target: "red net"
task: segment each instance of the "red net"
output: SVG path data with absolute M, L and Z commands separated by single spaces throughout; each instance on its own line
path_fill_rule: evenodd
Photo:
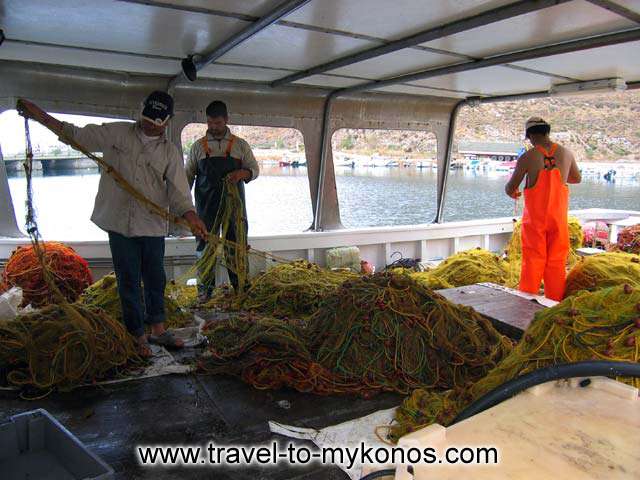
M 42 269 L 33 247 L 31 245 L 18 247 L 9 258 L 2 276 L 2 282 L 9 286 L 19 286 L 23 291 L 23 306 L 30 304 L 36 307 L 48 304 L 54 303 L 54 297 L 43 278 Z M 59 242 L 44 242 L 40 243 L 45 253 L 45 260 L 46 266 L 51 273 L 57 286 L 68 301 L 74 302 L 86 287 L 92 283 L 92 278 L 87 261 L 80 256 L 71 248 Z

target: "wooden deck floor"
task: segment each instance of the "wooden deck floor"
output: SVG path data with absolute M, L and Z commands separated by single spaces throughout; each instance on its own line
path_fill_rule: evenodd
M 478 284 L 461 287 L 441 290 L 437 291 L 451 302 L 474 308 L 477 312 L 491 320 L 498 331 L 514 339 L 520 339 L 523 333 L 531 322 L 536 312 L 544 308 L 546 308 L 534 301 L 523 298 L 505 291 Z

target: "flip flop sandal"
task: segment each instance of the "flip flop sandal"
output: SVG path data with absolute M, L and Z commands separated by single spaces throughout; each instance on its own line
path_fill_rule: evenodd
M 185 345 L 178 345 L 177 343 L 178 339 L 171 330 L 167 330 L 158 336 L 151 335 L 150 334 L 148 338 L 150 343 L 162 346 L 166 348 L 173 349 L 181 349 Z
M 153 353 L 147 340 L 143 341 L 136 341 L 136 348 L 139 356 L 143 358 L 144 359 L 148 359 L 152 357 L 153 357 Z

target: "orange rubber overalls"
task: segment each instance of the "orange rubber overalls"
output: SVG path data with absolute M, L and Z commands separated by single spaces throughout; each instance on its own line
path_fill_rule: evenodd
M 569 248 L 568 214 L 569 190 L 562 178 L 561 172 L 557 167 L 554 155 L 559 145 L 553 143 L 549 151 L 540 146 L 535 147 L 544 157 L 544 169 L 540 171 L 535 185 L 524 190 L 525 199 L 521 230 L 522 250 L 522 266 L 519 290 L 537 295 L 543 278 L 545 297 L 559 301 L 563 299 L 565 289 L 566 265 Z

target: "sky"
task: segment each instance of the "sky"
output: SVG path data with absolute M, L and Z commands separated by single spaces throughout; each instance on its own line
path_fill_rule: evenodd
M 25 151 L 25 143 L 24 120 L 15 110 L 9 110 L 0 114 L 0 146 L 3 155 L 8 155 L 23 154 Z M 34 121 L 30 121 L 30 132 L 34 153 L 45 152 L 57 146 L 64 150 L 67 147 L 57 139 L 57 136 L 41 125 Z M 112 118 L 95 117 L 87 116 L 63 114 L 53 114 L 54 117 L 62 121 L 73 123 L 78 126 L 84 126 L 90 123 L 95 123 L 99 124 L 117 121 Z

